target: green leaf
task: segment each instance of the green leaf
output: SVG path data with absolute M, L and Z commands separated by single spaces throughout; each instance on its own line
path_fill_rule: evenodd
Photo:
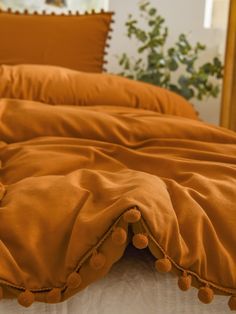
M 220 91 L 220 89 L 218 85 L 216 86 L 214 86 L 212 90 L 211 95 L 216 98 L 218 95 Z
M 183 75 L 181 75 L 178 80 L 178 83 L 183 87 L 185 87 L 189 85 L 189 78 L 188 78 Z
M 138 52 L 139 54 L 143 52 L 144 51 L 150 47 L 147 45 L 143 45 L 145 46 L 142 46 L 138 48 Z
M 170 71 L 176 71 L 178 68 L 178 64 L 175 58 L 171 58 L 168 63 L 168 67 Z
M 169 48 L 167 52 L 170 57 L 172 57 L 175 53 L 175 49 L 173 48 Z
M 217 68 L 221 69 L 222 67 L 222 63 L 220 59 L 216 57 L 213 59 L 213 62 L 216 68 Z
M 182 33 L 179 35 L 179 40 L 181 41 L 185 41 L 186 39 L 186 35 Z
M 198 42 L 197 43 L 195 48 L 195 52 L 198 52 L 200 50 L 205 50 L 206 48 L 206 46 Z
M 180 91 L 181 95 L 188 100 L 192 98 L 194 95 L 194 90 L 191 88 L 183 87 Z
M 150 16 L 154 16 L 157 12 L 158 11 L 154 8 L 151 8 L 148 13 L 149 13 Z
M 125 55 L 122 61 L 122 63 L 124 70 L 129 70 L 130 68 L 130 61 L 128 57 L 126 56 Z
M 196 81 L 200 83 L 205 83 L 207 81 L 208 77 L 209 76 L 205 73 L 199 73 L 197 77 L 196 76 Z
M 202 67 L 201 65 L 201 70 L 208 74 L 212 73 L 212 69 L 213 67 L 211 63 L 209 62 L 207 63 L 205 63 Z
M 149 20 L 148 23 L 149 26 L 154 26 L 156 23 L 156 21 L 154 20 Z
M 139 21 L 135 20 L 130 20 L 128 21 L 124 24 L 128 27 L 134 27 L 137 23 Z
M 180 94 L 180 90 L 177 85 L 173 84 L 169 84 L 169 88 L 170 90 L 179 94 Z
M 200 91 L 197 96 L 197 99 L 201 101 L 203 99 L 202 94 Z
M 151 4 L 150 3 L 148 0 L 147 2 L 141 3 L 139 7 L 141 11 L 146 11 L 147 7 Z
M 137 40 L 138 38 L 141 42 L 145 42 L 147 40 L 147 36 L 145 32 L 146 31 L 137 30 L 135 33 Z
M 123 53 L 120 58 L 119 60 L 119 64 L 122 65 L 123 65 L 125 61 L 127 58 L 127 54 L 125 53 Z
M 189 63 L 186 68 L 186 71 L 189 73 L 194 74 L 194 68 L 193 63 Z

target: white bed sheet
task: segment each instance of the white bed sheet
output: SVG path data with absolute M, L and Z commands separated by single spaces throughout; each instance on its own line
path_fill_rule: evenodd
M 180 291 L 177 285 L 177 279 L 169 274 L 160 274 L 156 272 L 153 266 L 153 257 L 147 252 L 139 251 L 130 247 L 123 258 L 115 264 L 109 274 L 99 281 L 91 285 L 67 301 L 62 303 L 53 305 L 41 303 L 34 303 L 31 307 L 26 309 L 18 305 L 17 301 L 7 300 L 0 301 L 0 314 L 135 314 L 218 314 L 226 314 L 232 313 L 228 308 L 227 304 L 228 298 L 223 296 L 216 296 L 212 303 L 208 305 L 202 304 L 197 297 L 197 289 L 193 288 L 187 292 Z

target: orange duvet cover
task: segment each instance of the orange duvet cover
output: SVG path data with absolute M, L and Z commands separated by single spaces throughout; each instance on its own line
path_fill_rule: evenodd
M 211 302 L 215 293 L 228 295 L 228 304 L 233 311 L 236 307 L 236 133 L 200 122 L 192 106 L 180 97 L 160 88 L 107 74 L 88 74 L 55 67 L 22 65 L 22 66 L 0 66 L 0 266 L 0 297 L 9 298 L 16 297 L 21 305 L 28 306 L 37 301 L 52 303 L 63 301 L 105 275 L 116 261 L 120 259 L 129 242 L 139 249 L 148 247 L 157 260 L 153 266 L 160 272 L 172 272 L 177 275 L 179 288 L 185 291 L 192 286 L 198 287 L 198 298 L 205 303 Z

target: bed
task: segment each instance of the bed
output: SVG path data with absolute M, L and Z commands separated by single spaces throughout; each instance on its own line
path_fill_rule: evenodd
M 10 56 L 12 41 L 0 55 L 0 164 L 0 257 L 1 261 L 0 276 L 0 309 L 5 313 L 15 311 L 20 314 L 19 304 L 30 309 L 21 311 L 29 313 L 39 312 L 54 313 L 112 313 L 118 312 L 127 313 L 168 313 L 172 312 L 181 313 L 221 313 L 236 309 L 235 237 L 236 213 L 235 203 L 236 171 L 236 137 L 235 132 L 201 122 L 192 105 L 180 96 L 162 88 L 101 72 L 103 64 L 103 57 L 99 57 L 99 66 L 92 55 L 85 63 L 90 66 L 82 71 L 60 63 L 49 65 L 46 57 L 37 62 L 16 63 L 16 52 Z M 10 12 L 4 14 L 4 19 L 0 23 L 6 23 L 12 17 Z M 99 45 L 100 54 L 104 49 L 106 41 L 104 36 Z M 21 50 L 21 60 L 28 56 Z M 181 295 L 176 286 L 183 291 L 189 291 Z M 6 50 L 9 62 L 2 62 L 6 56 Z M 35 54 L 36 58 L 41 58 L 42 54 Z M 104 14 L 101 18 L 104 27 Z

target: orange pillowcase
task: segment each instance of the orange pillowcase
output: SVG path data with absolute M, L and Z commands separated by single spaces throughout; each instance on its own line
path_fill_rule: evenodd
M 112 12 L 107 12 L 82 15 L 58 15 L 16 14 L 0 12 L 0 36 L 1 40 L 0 47 L 0 64 L 7 64 L 11 65 L 20 64 L 34 64 L 55 65 L 88 72 L 103 72 L 104 53 L 112 16 Z
M 196 112 L 191 104 L 179 95 L 162 88 L 149 84 L 132 80 L 119 76 L 103 73 L 85 73 L 59 67 L 48 66 L 30 65 L 7 66 L 2 65 L 0 68 L 0 98 L 14 98 L 38 101 L 54 105 L 100 106 L 118 106 L 138 108 L 156 111 L 161 113 L 186 117 L 196 119 L 198 119 Z

